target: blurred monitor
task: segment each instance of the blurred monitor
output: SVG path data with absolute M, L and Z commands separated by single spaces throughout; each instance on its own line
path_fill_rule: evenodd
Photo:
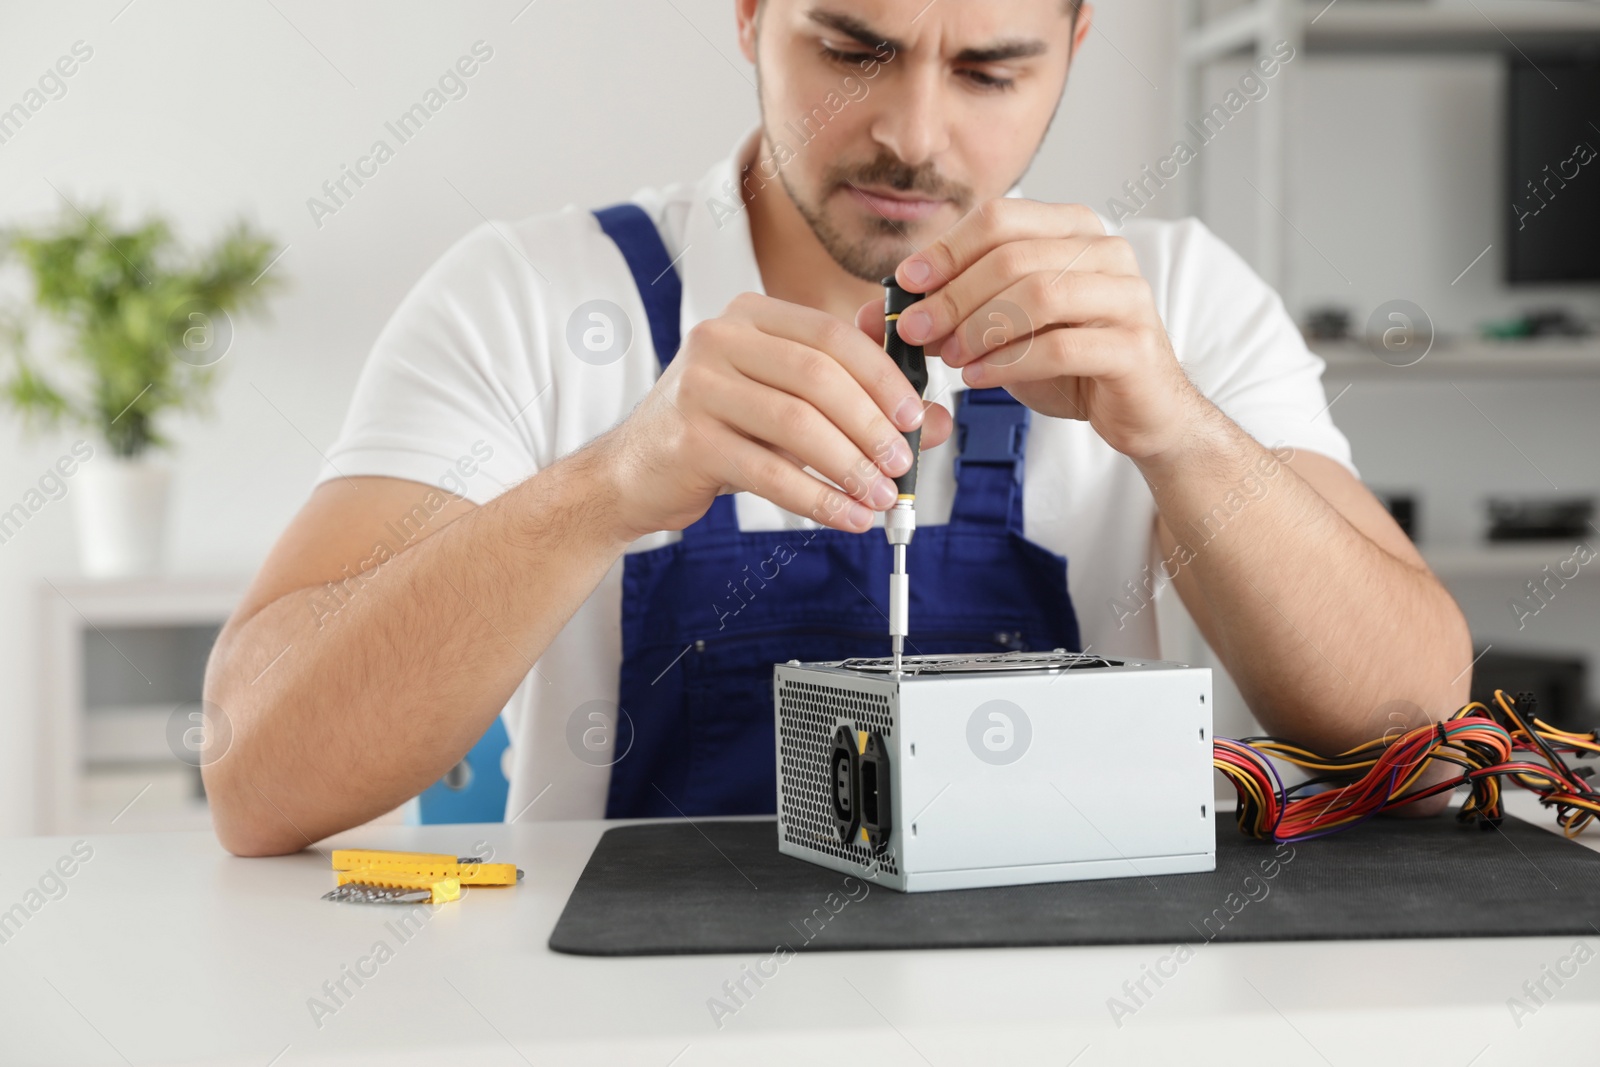
M 1536 55 L 1531 59 L 1516 55 L 1509 59 L 1507 129 L 1508 201 L 1507 281 L 1514 283 L 1600 281 L 1600 136 L 1600 52 L 1591 51 L 1567 56 Z

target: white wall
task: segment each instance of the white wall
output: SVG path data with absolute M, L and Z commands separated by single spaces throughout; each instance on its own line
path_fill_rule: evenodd
M 0 151 L 0 226 L 39 221 L 62 208 L 56 188 L 80 203 L 113 196 L 129 211 L 164 211 L 191 240 L 209 239 L 223 222 L 242 212 L 290 245 L 276 269 L 293 281 L 268 323 L 239 322 L 212 421 L 174 420 L 176 480 L 170 555 L 175 572 L 251 572 L 305 496 L 323 449 L 334 437 L 366 348 L 406 289 L 445 248 L 484 217 L 511 218 L 572 203 L 596 206 L 622 199 L 638 186 L 692 178 L 728 151 L 756 114 L 750 72 L 736 52 L 730 0 L 549 0 L 474 3 L 144 0 L 69 5 L 5 3 L 0 16 L 0 107 L 8 107 L 78 39 L 95 49 L 61 98 L 46 105 Z M 1100 203 L 1169 141 L 1174 31 L 1170 0 L 1109 0 L 1102 15 L 1106 41 L 1091 41 L 1027 187 L 1037 197 Z M 0 553 L 0 832 L 25 833 L 32 827 L 37 592 L 43 579 L 75 574 L 70 497 L 39 513 Z M 304 202 L 380 136 L 382 124 L 418 98 L 450 63 L 481 39 L 495 50 L 461 99 L 450 103 L 336 215 L 315 226 Z M 7 411 L 0 421 L 0 501 L 15 501 L 74 436 L 24 437 Z

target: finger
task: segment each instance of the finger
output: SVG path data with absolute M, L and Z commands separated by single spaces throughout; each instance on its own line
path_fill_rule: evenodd
M 963 381 L 971 388 L 990 388 L 1065 377 L 1103 379 L 1115 375 L 1126 367 L 1126 354 L 1133 349 L 1136 340 L 1126 331 L 1118 328 L 1060 327 L 1019 339 L 962 368 Z
M 828 354 L 782 338 L 757 333 L 755 343 L 735 349 L 731 359 L 735 368 L 751 381 L 799 399 L 817 411 L 830 426 L 838 430 L 886 474 L 896 477 L 909 469 L 913 458 L 902 431 L 892 423 L 845 368 Z M 730 405 L 742 407 L 743 401 L 731 398 Z
M 717 447 L 734 470 L 737 479 L 732 484 L 737 489 L 755 494 L 794 514 L 808 516 L 828 527 L 850 532 L 862 532 L 872 527 L 874 521 L 873 512 L 859 502 L 761 444 L 731 431 L 720 433 Z
M 919 445 L 921 451 L 936 447 L 949 439 L 953 432 L 953 415 L 944 405 L 932 401 L 926 402 L 926 410 Z M 791 456 L 801 466 L 806 465 L 796 457 Z
M 855 321 L 858 328 L 868 335 L 879 346 L 883 345 L 885 330 L 884 301 L 869 301 L 858 310 Z
M 852 325 L 824 312 L 755 294 L 745 294 L 730 304 L 730 311 L 771 336 L 782 337 L 830 355 L 855 379 L 890 420 L 901 430 L 915 429 L 922 423 L 923 405 L 907 379 L 877 342 Z
M 936 353 L 950 366 L 960 367 L 1004 346 L 1014 344 L 1030 334 L 1042 333 L 1058 326 L 1110 326 L 1138 316 L 1140 296 L 1149 292 L 1142 278 L 1107 274 L 1068 272 L 1053 279 L 1044 273 L 1030 274 L 978 309 L 970 318 L 958 324 Z
M 1074 238 L 1013 241 L 993 249 L 948 284 L 908 307 L 902 314 L 898 324 L 901 336 L 910 343 L 937 347 L 936 343 L 956 332 L 957 327 L 1022 279 L 1038 273 L 1052 279 L 1072 270 L 1091 272 L 1114 265 L 1115 253 L 1102 242 L 1109 238 Z
M 936 447 L 948 440 L 953 432 L 953 417 L 948 408 L 938 402 L 924 400 L 924 414 L 919 442 L 920 449 L 925 450 Z M 906 468 L 880 461 L 879 469 L 891 476 L 901 473 Z M 875 458 L 884 455 L 884 449 L 881 444 L 862 449 Z M 899 431 L 893 431 L 900 439 L 904 439 Z M 867 438 L 881 442 L 882 438 Z M 801 461 L 800 466 L 807 465 Z
M 834 482 L 851 496 L 880 511 L 892 507 L 896 499 L 895 483 L 830 418 L 804 399 L 789 392 L 747 379 L 731 379 L 709 386 L 720 394 L 713 398 L 722 421 L 753 440 L 785 452 Z M 900 470 L 909 469 L 909 452 L 900 433 L 884 423 L 886 435 L 906 454 Z
M 953 417 L 947 408 L 940 404 L 931 402 L 927 405 L 920 443 L 921 450 L 926 450 L 937 446 L 949 439 L 953 430 Z
M 1048 204 L 1019 198 L 1004 198 L 986 202 L 967 214 L 938 239 L 900 264 L 895 275 L 900 284 L 912 292 L 927 292 L 947 284 L 999 245 L 1013 241 L 1045 237 L 1061 238 L 1105 235 L 1103 225 L 1091 209 L 1083 205 Z
M 953 420 L 949 411 L 944 407 L 936 403 L 925 401 L 925 411 L 920 442 L 921 448 L 925 449 L 935 447 L 949 438 L 953 428 Z M 874 301 L 863 306 L 857 313 L 857 325 L 882 345 L 884 327 L 882 302 Z

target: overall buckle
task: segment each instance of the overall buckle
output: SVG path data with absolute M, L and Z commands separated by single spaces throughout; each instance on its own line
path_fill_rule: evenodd
M 1025 408 L 1006 393 L 1001 400 L 982 395 L 988 390 L 964 392 L 955 417 L 958 451 L 954 464 L 955 477 L 959 480 L 964 464 L 971 463 L 996 466 L 1007 465 L 1011 467 L 1013 480 L 1020 483 L 1022 479 L 1022 461 L 1027 431 L 1027 413 Z

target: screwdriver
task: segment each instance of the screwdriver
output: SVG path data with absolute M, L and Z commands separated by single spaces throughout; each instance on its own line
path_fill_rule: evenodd
M 885 515 L 885 531 L 894 556 L 889 591 L 889 621 L 894 673 L 901 672 L 904 641 L 908 631 L 909 581 L 906 564 L 907 549 L 915 529 L 915 494 L 918 471 L 921 431 L 920 427 L 903 434 L 912 454 L 912 463 L 904 474 L 896 478 L 897 502 Z M 901 288 L 892 276 L 882 280 L 885 291 L 885 350 L 921 397 L 926 391 L 928 375 L 923 347 L 907 344 L 899 337 L 897 323 L 901 313 L 923 297 Z

